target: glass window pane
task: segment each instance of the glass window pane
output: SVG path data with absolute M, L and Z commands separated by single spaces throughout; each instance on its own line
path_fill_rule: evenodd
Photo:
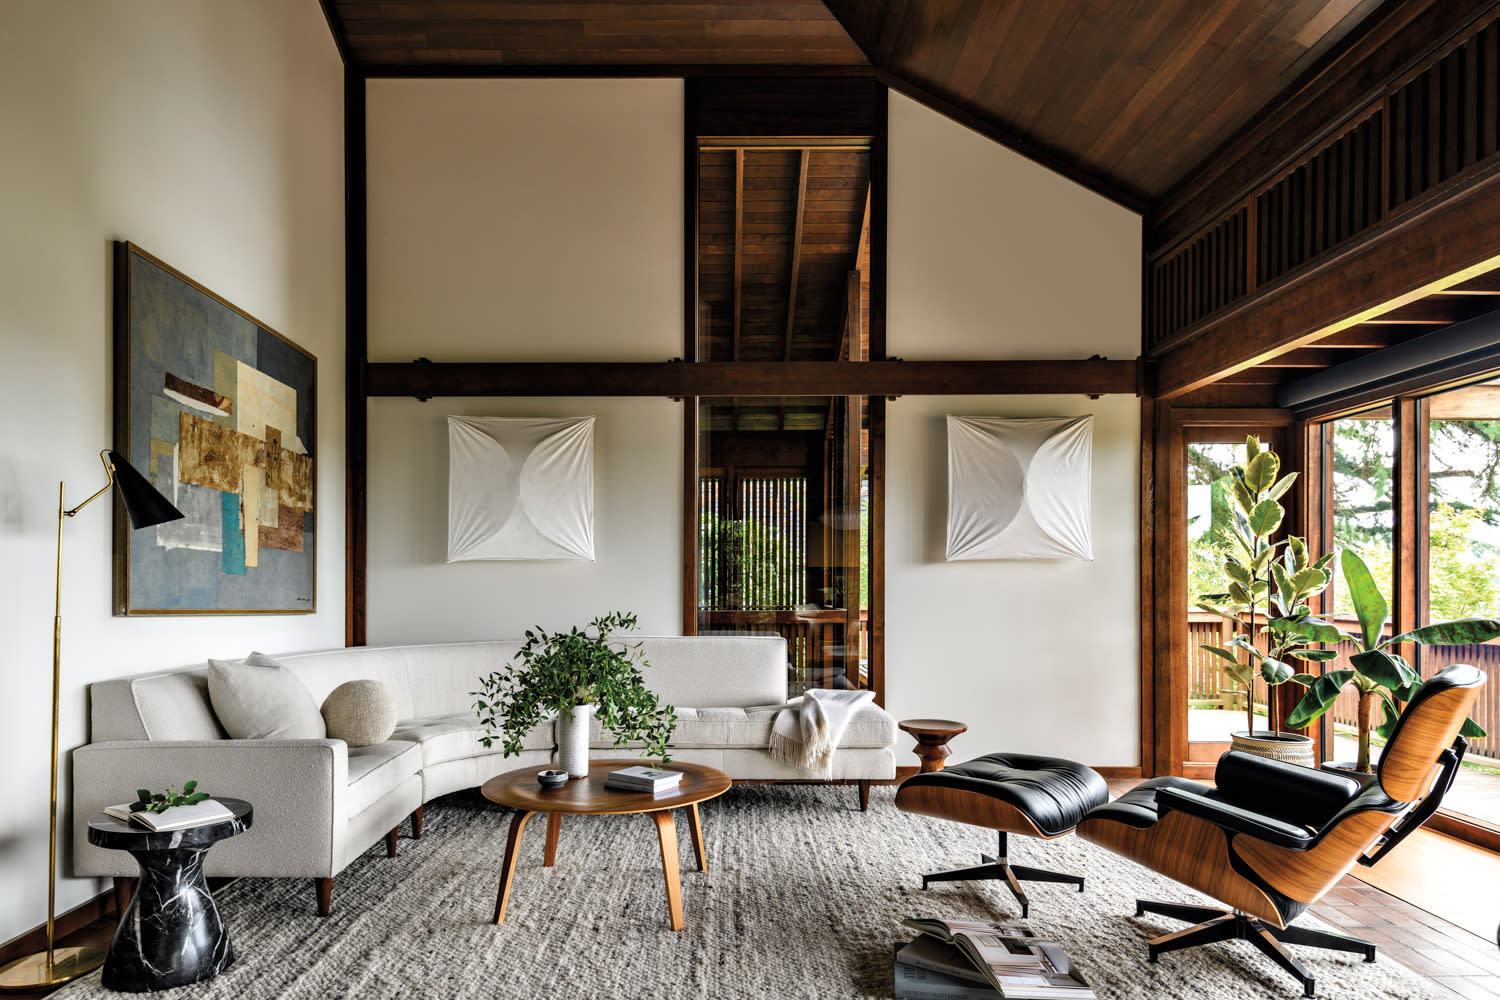
M 1389 609 L 1392 600 L 1394 518 L 1393 501 L 1395 453 L 1395 429 L 1390 406 L 1333 421 L 1331 428 L 1333 465 L 1330 501 L 1333 526 L 1333 551 L 1339 553 L 1333 564 L 1334 581 L 1326 596 L 1325 617 L 1348 633 L 1358 633 L 1359 626 L 1342 568 L 1343 551 L 1352 551 L 1364 561 Z M 1356 761 L 1358 696 L 1352 685 L 1346 685 L 1326 717 L 1331 727 L 1332 747 L 1324 750 L 1328 760 Z M 1339 659 L 1324 663 L 1324 672 L 1350 668 L 1348 657 L 1357 650 L 1350 644 L 1338 644 Z M 1378 747 L 1372 746 L 1372 761 L 1378 758 Z M 1388 620 L 1385 635 L 1391 634 Z
M 1212 613 L 1199 610 L 1197 605 L 1211 595 L 1225 590 L 1224 552 L 1230 543 L 1228 533 L 1232 511 L 1230 470 L 1243 459 L 1243 443 L 1205 442 L 1190 443 L 1187 448 L 1187 534 L 1188 566 L 1186 604 L 1188 611 L 1188 742 L 1228 743 L 1231 733 L 1247 728 L 1242 693 L 1217 656 L 1201 648 L 1204 644 L 1223 645 L 1233 635 L 1232 624 Z
M 1431 397 L 1428 403 L 1428 554 L 1422 624 L 1475 616 L 1500 617 L 1500 453 L 1500 383 L 1469 386 Z M 1447 809 L 1500 826 L 1500 642 L 1481 645 L 1420 648 L 1420 672 L 1429 677 L 1452 663 L 1473 663 L 1490 677 L 1472 716 L 1492 736 L 1472 742 L 1463 767 L 1444 804 Z

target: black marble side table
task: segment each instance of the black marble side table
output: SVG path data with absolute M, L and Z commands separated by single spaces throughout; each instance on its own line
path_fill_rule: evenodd
M 117 992 L 147 992 L 185 985 L 213 978 L 233 963 L 233 952 L 227 931 L 211 895 L 204 874 L 204 857 L 212 844 L 249 829 L 254 814 L 249 801 L 215 797 L 235 815 L 220 823 L 158 833 L 99 813 L 88 821 L 88 841 L 95 846 L 129 851 L 140 866 L 139 883 L 115 934 L 102 971 L 102 985 Z

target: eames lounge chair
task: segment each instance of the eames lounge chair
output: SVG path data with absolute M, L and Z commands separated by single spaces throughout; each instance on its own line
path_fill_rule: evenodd
M 1353 937 L 1292 926 L 1290 922 L 1337 883 L 1355 864 L 1374 865 L 1434 813 L 1452 782 L 1468 743 L 1458 733 L 1486 678 L 1473 666 L 1455 663 L 1425 683 L 1404 710 L 1380 760 L 1376 780 L 1361 788 L 1353 779 L 1232 751 L 1220 757 L 1213 786 L 1176 777 L 1151 778 L 1115 801 L 1092 810 L 1078 825 L 1077 834 L 1225 903 L 1230 909 L 1138 901 L 1136 916 L 1149 912 L 1190 921 L 1195 925 L 1149 941 L 1148 960 L 1154 962 L 1159 954 L 1216 941 L 1246 939 L 1302 983 L 1305 997 L 1314 997 L 1314 977 L 1283 945 L 1288 943 L 1357 953 L 1374 962 L 1375 945 Z

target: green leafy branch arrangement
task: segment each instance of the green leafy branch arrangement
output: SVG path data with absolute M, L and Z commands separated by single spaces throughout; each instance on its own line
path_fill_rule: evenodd
M 501 739 L 505 756 L 519 755 L 525 736 L 537 725 L 556 715 L 572 719 L 574 706 L 593 703 L 603 728 L 613 735 L 616 748 L 630 742 L 641 742 L 648 756 L 669 762 L 669 744 L 678 718 L 672 705 L 661 705 L 658 697 L 646 687 L 640 668 L 648 665 L 639 645 L 609 639 L 612 634 L 637 628 L 638 618 L 633 613 L 613 612 L 594 619 L 584 631 L 575 626 L 568 632 L 550 632 L 539 627 L 524 632 L 525 640 L 517 653 L 518 669 L 496 671 L 481 677 L 474 705 L 486 734 L 480 740 L 488 749 L 496 738 Z
M 129 807 L 133 811 L 145 811 L 158 814 L 163 813 L 170 807 L 193 805 L 208 799 L 209 795 L 203 792 L 196 792 L 197 780 L 188 780 L 183 786 L 182 793 L 177 793 L 171 785 L 165 792 L 152 793 L 144 788 L 136 790 L 137 800 Z

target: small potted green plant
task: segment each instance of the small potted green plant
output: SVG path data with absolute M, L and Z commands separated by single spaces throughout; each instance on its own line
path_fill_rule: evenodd
M 672 705 L 661 705 L 657 696 L 646 687 L 640 668 L 649 666 L 639 646 L 613 638 L 616 633 L 637 628 L 638 620 L 635 614 L 615 612 L 594 619 L 586 631 L 575 627 L 566 632 L 550 632 L 539 627 L 525 632 L 525 640 L 517 654 L 518 668 L 500 670 L 481 677 L 474 705 L 486 734 L 480 739 L 486 748 L 500 738 L 505 756 L 520 754 L 525 735 L 542 722 L 556 717 L 559 766 L 573 777 L 587 777 L 589 718 L 595 713 L 618 747 L 630 742 L 642 743 L 645 755 L 667 763 L 677 716 Z
M 1231 734 L 1232 748 L 1310 766 L 1314 763 L 1312 739 L 1276 729 L 1275 691 L 1296 673 L 1286 660 L 1327 658 L 1325 651 L 1306 649 L 1309 639 L 1288 626 L 1309 616 L 1308 601 L 1329 584 L 1331 555 L 1311 561 L 1303 538 L 1272 539 L 1284 520 L 1285 512 L 1279 501 L 1295 481 L 1295 472 L 1279 479 L 1280 461 L 1274 451 L 1262 448 L 1256 436 L 1246 438 L 1243 461 L 1231 470 L 1232 518 L 1226 532 L 1231 544 L 1224 553 L 1225 591 L 1202 595 L 1198 607 L 1234 623 L 1236 633 L 1224 646 L 1205 644 L 1201 647 L 1224 661 L 1224 672 L 1246 692 L 1247 730 Z M 1271 723 L 1268 730 L 1255 730 L 1254 689 L 1257 676 L 1267 684 Z M 1256 641 L 1263 636 L 1266 648 L 1262 650 Z
M 1370 773 L 1370 749 L 1372 733 L 1389 739 L 1399 715 L 1399 703 L 1410 701 L 1424 681 L 1395 648 L 1402 643 L 1425 645 L 1478 645 L 1500 636 L 1500 621 L 1484 618 L 1469 618 L 1429 625 L 1387 639 L 1383 636 L 1390 609 L 1360 555 L 1346 548 L 1341 555 L 1341 566 L 1360 628 L 1357 634 L 1346 633 L 1328 622 L 1311 617 L 1287 626 L 1310 641 L 1331 644 L 1350 642 L 1358 649 L 1349 658 L 1351 667 L 1317 675 L 1301 672 L 1290 679 L 1308 689 L 1290 714 L 1287 725 L 1300 728 L 1312 723 L 1333 707 L 1346 683 L 1358 690 L 1357 727 L 1357 756 L 1352 771 Z M 1469 718 L 1460 733 L 1468 738 L 1483 738 L 1486 732 Z M 1382 723 L 1374 725 L 1377 705 L 1383 709 Z M 1337 653 L 1329 649 L 1327 659 L 1332 659 Z

